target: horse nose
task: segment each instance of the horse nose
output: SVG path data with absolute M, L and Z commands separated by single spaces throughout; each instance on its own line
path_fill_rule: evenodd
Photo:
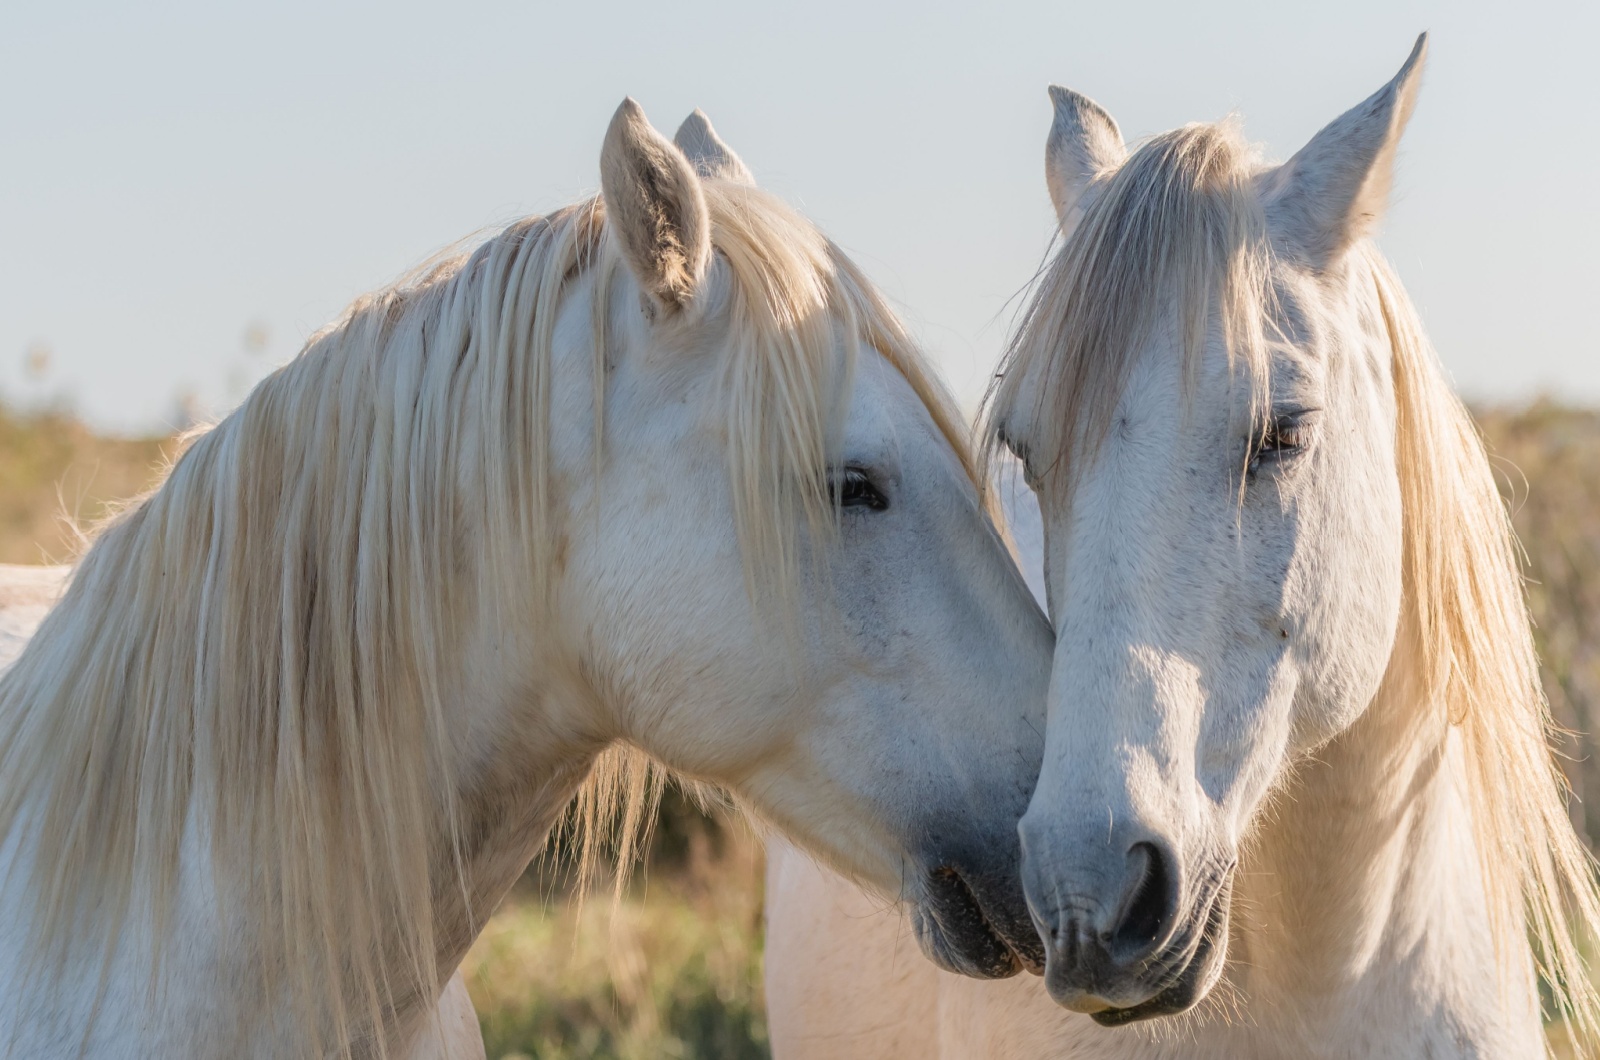
M 1170 869 L 1170 859 L 1155 842 L 1142 841 L 1133 844 L 1127 855 L 1128 870 L 1117 912 L 1109 934 L 1109 949 L 1114 960 L 1120 964 L 1130 964 L 1145 959 L 1165 936 L 1174 919 L 1177 900 L 1174 876 Z
M 1126 848 L 1120 872 L 1110 871 L 1083 877 L 1084 886 L 1073 888 L 1067 880 L 1057 881 L 1054 890 L 1061 898 L 1055 911 L 1036 909 L 1047 945 L 1047 985 L 1057 1000 L 1071 1005 L 1073 998 L 1100 998 L 1122 993 L 1121 987 L 1139 974 L 1142 965 L 1171 935 L 1178 903 L 1174 857 L 1159 840 L 1142 839 Z

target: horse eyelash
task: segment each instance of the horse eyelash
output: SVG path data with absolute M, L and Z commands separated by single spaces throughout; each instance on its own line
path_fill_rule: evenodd
M 1263 460 L 1269 457 L 1275 459 L 1303 452 L 1308 446 L 1314 425 L 1312 419 L 1320 409 L 1296 409 L 1273 416 L 1260 433 L 1252 439 L 1247 465 L 1248 472 L 1253 474 L 1258 471 Z M 1303 437 L 1287 447 L 1280 443 L 1284 437 L 1303 433 Z

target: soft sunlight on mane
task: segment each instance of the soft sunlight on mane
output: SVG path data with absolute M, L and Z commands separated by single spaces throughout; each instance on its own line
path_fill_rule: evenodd
M 1445 378 L 1412 306 L 1390 268 L 1370 244 L 1351 267 L 1367 278 L 1388 330 L 1397 410 L 1397 468 L 1402 496 L 1404 598 L 1401 629 L 1385 686 L 1414 688 L 1417 708 L 1437 711 L 1440 727 L 1455 726 L 1467 759 L 1475 836 L 1502 968 L 1526 959 L 1531 936 L 1534 961 L 1553 994 L 1555 1012 L 1590 1042 L 1600 1037 L 1600 1001 L 1578 943 L 1600 937 L 1600 899 L 1593 860 L 1574 833 L 1566 809 L 1566 787 L 1550 750 L 1551 721 L 1538 673 L 1516 542 L 1477 429 Z M 1044 274 L 989 397 L 986 423 L 991 453 L 1003 442 L 1004 418 L 1028 398 L 1020 390 L 1033 367 L 1042 367 L 1035 408 L 1041 436 L 1055 438 L 1054 452 L 1038 454 L 1040 473 L 1067 474 L 1094 449 L 1109 427 L 1134 360 L 1176 305 L 1183 370 L 1191 381 L 1213 327 L 1218 327 L 1258 418 L 1266 408 L 1268 357 L 1264 335 L 1275 326 L 1271 248 L 1253 180 L 1258 164 L 1231 123 L 1189 126 L 1148 140 L 1120 169 L 1097 185 L 1082 221 Z
M 1233 122 L 1190 125 L 1152 138 L 1089 193 L 1092 198 L 1082 219 L 1044 273 L 1007 351 L 988 399 L 990 443 L 998 441 L 999 418 L 1025 400 L 1020 391 L 1031 366 L 1042 367 L 1031 410 L 1054 443 L 1053 451 L 1037 454 L 1040 474 L 1067 474 L 1078 461 L 1092 454 L 1108 429 L 1135 357 L 1177 306 L 1186 381 L 1192 382 L 1213 323 L 1213 305 L 1230 358 L 1243 358 L 1256 385 L 1250 397 L 1253 411 L 1264 410 L 1268 381 L 1261 301 L 1267 296 L 1269 252 L 1264 221 L 1250 180 L 1255 157 Z
M 1393 373 L 1397 403 L 1397 455 L 1404 515 L 1405 634 L 1415 638 L 1417 652 L 1397 651 L 1391 665 L 1409 667 L 1421 684 L 1423 703 L 1435 707 L 1461 733 L 1469 766 L 1475 829 L 1486 878 L 1492 921 L 1502 962 L 1515 960 L 1531 933 L 1537 969 L 1551 987 L 1557 1012 L 1588 1042 L 1600 1040 L 1600 1000 L 1578 943 L 1600 937 L 1600 899 L 1593 860 L 1572 827 L 1566 806 L 1567 786 L 1549 750 L 1553 725 L 1539 676 L 1517 542 L 1476 427 L 1442 372 L 1408 297 L 1387 264 L 1373 247 L 1365 254 L 1394 352 Z
M 104 908 L 118 927 L 147 918 L 161 940 L 180 877 L 180 843 L 187 827 L 209 836 L 223 910 L 248 916 L 266 984 L 256 1014 L 284 1005 L 304 1015 L 331 994 L 331 1024 L 304 1029 L 316 1053 L 383 1051 L 383 1015 L 420 993 L 437 993 L 435 896 L 457 893 L 475 927 L 488 916 L 461 887 L 459 855 L 476 837 L 459 834 L 447 763 L 452 739 L 440 691 L 457 615 L 504 615 L 503 584 L 547 586 L 564 546 L 550 519 L 551 354 L 558 305 L 585 279 L 594 283 L 596 441 L 602 403 L 607 295 L 621 262 L 599 198 L 514 224 L 471 253 L 358 302 L 181 457 L 160 489 L 110 522 L 81 561 L 63 599 L 0 683 L 0 835 L 42 836 L 34 868 L 40 961 L 65 965 L 81 909 Z M 730 477 L 743 563 L 751 588 L 781 602 L 795 573 L 802 523 L 825 543 L 833 512 L 822 472 L 858 349 L 873 348 L 904 374 L 976 481 L 959 416 L 891 311 L 837 249 L 789 208 L 755 188 L 707 180 L 713 243 L 731 271 L 731 351 L 724 378 Z M 651 787 L 635 751 L 603 755 L 578 803 L 589 837 L 621 807 L 628 838 L 645 818 Z

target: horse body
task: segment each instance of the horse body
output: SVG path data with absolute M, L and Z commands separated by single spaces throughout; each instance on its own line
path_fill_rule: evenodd
M 72 568 L 0 564 L 0 674 L 13 662 L 64 589 Z M 482 1060 L 485 1054 L 480 1029 L 461 974 L 454 974 L 442 993 L 436 1016 L 436 1026 L 420 1034 L 407 1060 Z M 15 915 L 6 922 L 14 923 L 32 913 L 30 909 L 20 907 L 5 911 Z M 26 866 L 16 864 L 14 871 L 26 871 Z
M 596 782 L 618 779 L 618 748 L 636 748 L 693 779 L 722 786 L 752 811 L 841 871 L 915 907 L 919 935 L 932 958 L 969 974 L 1009 975 L 1042 957 L 1022 903 L 1014 828 L 1038 768 L 1049 632 L 982 506 L 953 412 L 884 305 L 836 247 L 726 164 L 729 154 L 701 134 L 690 158 L 653 131 L 630 100 L 613 120 L 602 159 L 603 198 L 510 228 L 467 257 L 359 304 L 182 456 L 162 487 L 105 528 L 0 684 L 0 1038 L 15 1056 L 446 1055 L 462 1017 L 459 987 L 444 987 L 478 930 L 577 793 L 595 826 L 619 811 Z
M 902 1055 L 849 1050 L 852 1030 L 824 1014 L 832 1004 L 876 1043 L 893 1042 L 898 993 L 867 1008 L 847 1000 L 877 978 L 906 985 L 908 1055 L 1045 1058 L 1353 1056 L 1530 1057 L 1546 1054 L 1535 962 L 1553 985 L 1556 1013 L 1592 1042 L 1598 1006 L 1574 939 L 1593 934 L 1599 912 L 1593 865 L 1572 831 L 1552 756 L 1513 538 L 1480 441 L 1427 345 L 1406 295 L 1367 237 L 1383 208 L 1397 143 L 1418 89 L 1422 41 L 1396 79 L 1277 168 L 1256 163 L 1231 125 L 1184 127 L 1128 152 L 1112 118 L 1087 98 L 1058 88 L 1046 166 L 1064 237 L 1009 353 L 989 409 L 992 435 L 1022 461 L 1042 507 L 1042 565 L 1057 635 L 1044 767 L 1021 829 L 1029 904 L 1050 956 L 1044 980 L 970 985 L 906 963 L 896 916 L 848 897 L 848 886 L 783 852 L 774 863 L 769 1009 L 776 1057 Z M 877 963 L 859 971 L 847 959 L 858 948 Z

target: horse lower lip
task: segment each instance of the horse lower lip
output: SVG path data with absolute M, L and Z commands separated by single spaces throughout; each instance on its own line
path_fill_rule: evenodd
M 1085 995 L 1084 997 L 1068 1002 L 1062 1002 L 1064 1008 L 1083 1014 L 1094 1015 L 1113 1009 L 1109 1004 L 1093 996 Z
M 1192 951 L 1179 969 L 1168 977 L 1165 983 L 1147 1000 L 1131 1006 L 1119 1008 L 1109 1006 L 1089 1013 L 1092 1019 L 1103 1026 L 1115 1027 L 1159 1016 L 1170 1015 L 1185 1011 L 1201 1000 L 1202 995 L 1195 989 L 1195 977 L 1202 972 L 1209 956 L 1227 929 L 1227 915 L 1230 886 L 1225 882 L 1214 896 L 1206 911 L 1206 920 Z
M 942 868 L 930 874 L 924 900 L 924 915 L 932 925 L 929 930 L 937 932 L 937 942 L 954 970 L 982 978 L 1004 978 L 1015 974 L 1027 964 L 991 924 L 965 880 L 954 869 Z

